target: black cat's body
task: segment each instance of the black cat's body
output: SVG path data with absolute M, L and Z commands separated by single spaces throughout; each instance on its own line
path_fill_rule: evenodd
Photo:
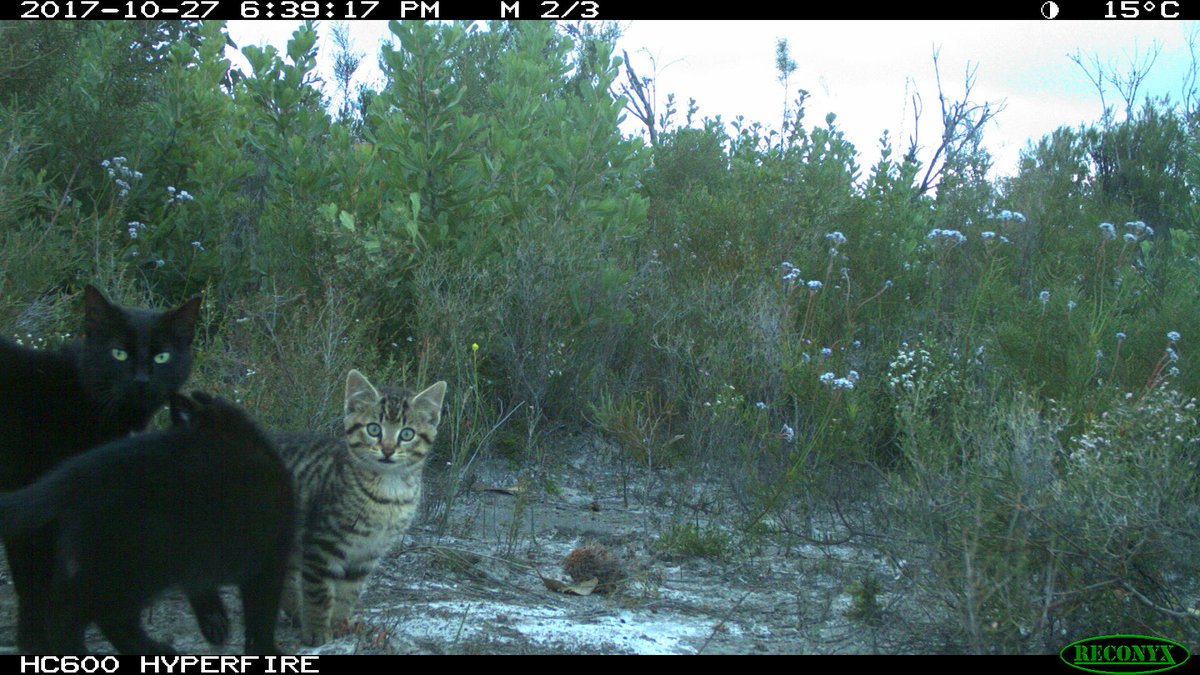
M 29 485 L 61 462 L 98 445 L 144 429 L 150 418 L 186 380 L 192 364 L 191 344 L 200 303 L 198 296 L 169 313 L 123 307 L 110 303 L 99 291 L 89 285 L 85 291 L 85 337 L 54 351 L 29 350 L 0 337 L 0 490 L 13 490 Z M 18 646 L 25 653 L 45 653 L 48 647 L 43 616 L 45 594 L 53 563 L 51 541 L 47 532 L 39 531 L 3 538 L 18 597 Z M 210 641 L 223 642 L 229 624 L 218 596 L 211 593 L 192 597 L 203 633 Z M 120 642 L 130 626 L 101 626 L 114 643 Z
M 174 653 L 168 645 L 151 640 L 140 628 L 140 612 L 162 592 L 173 587 L 209 594 L 219 584 L 238 584 L 245 613 L 246 653 L 278 653 L 274 636 L 287 561 L 294 541 L 295 505 L 291 476 L 268 439 L 239 407 L 198 392 L 190 398 L 175 394 L 171 401 L 174 428 L 116 440 L 66 460 L 29 487 L 0 496 L 0 533 L 7 538 L 48 530 L 52 544 L 52 577 L 46 590 L 45 613 L 48 646 L 53 653 L 85 653 L 84 631 L 92 621 L 118 629 L 110 637 L 121 652 Z

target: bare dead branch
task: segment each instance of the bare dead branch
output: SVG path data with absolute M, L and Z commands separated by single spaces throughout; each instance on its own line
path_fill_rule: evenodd
M 657 145 L 657 131 L 654 112 L 654 102 L 652 93 L 646 90 L 653 85 L 649 78 L 640 78 L 634 69 L 627 51 L 623 51 L 626 79 L 620 86 L 620 93 L 627 99 L 626 108 L 647 127 L 651 145 Z
M 935 49 L 932 57 L 934 66 L 942 124 L 942 133 L 939 144 L 934 150 L 917 190 L 922 194 L 938 189 L 948 161 L 958 156 L 978 150 L 981 142 L 983 128 L 1004 108 L 1003 104 L 995 104 L 991 102 L 975 103 L 970 100 L 977 76 L 977 65 L 967 64 L 964 75 L 964 90 L 961 98 L 952 100 L 947 94 L 940 75 L 939 58 L 941 50 Z M 914 105 L 915 125 L 918 129 L 921 112 L 921 102 L 919 96 L 914 94 L 913 101 Z M 918 149 L 917 134 L 914 129 L 907 157 L 915 159 Z

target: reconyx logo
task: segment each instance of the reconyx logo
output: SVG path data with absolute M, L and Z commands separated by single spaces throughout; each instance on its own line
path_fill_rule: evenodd
M 1094 673 L 1132 675 L 1162 672 L 1180 666 L 1191 656 L 1185 647 L 1172 641 L 1156 637 L 1132 635 L 1110 635 L 1083 639 L 1068 645 L 1059 653 L 1064 662 L 1078 669 Z

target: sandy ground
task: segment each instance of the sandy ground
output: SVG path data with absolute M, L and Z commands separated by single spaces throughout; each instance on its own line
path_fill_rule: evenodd
M 355 619 L 334 641 L 315 649 L 300 645 L 298 629 L 282 618 L 277 640 L 284 650 L 304 654 L 390 654 L 535 653 L 539 654 L 860 653 L 907 651 L 887 621 L 874 627 L 852 618 L 853 583 L 868 574 L 881 582 L 879 601 L 887 613 L 895 610 L 904 576 L 885 557 L 859 544 L 791 546 L 787 552 L 763 543 L 753 551 L 737 550 L 724 560 L 673 557 L 658 544 L 658 535 L 672 523 L 663 506 L 663 481 L 641 468 L 632 473 L 632 482 L 623 483 L 611 453 L 598 440 L 574 439 L 561 445 L 556 463 L 541 475 L 552 477 L 553 489 L 530 488 L 520 495 L 504 489 L 516 486 L 521 472 L 501 460 L 478 463 L 454 504 L 442 535 L 438 534 L 443 501 L 437 494 L 437 470 L 431 470 L 424 514 L 370 580 Z M 165 597 L 144 615 L 148 631 L 186 653 L 241 653 L 240 603 L 232 590 L 225 597 L 235 624 L 231 644 L 216 649 L 203 641 L 182 598 L 174 593 Z M 616 593 L 580 596 L 549 590 L 542 577 L 569 581 L 561 562 L 573 548 L 586 544 L 601 545 L 611 551 L 629 576 Z M 5 568 L 0 583 L 0 650 L 12 652 L 15 639 L 15 596 Z M 111 652 L 111 647 L 94 630 L 89 644 L 95 652 Z M 832 538 L 840 535 L 831 518 L 829 529 L 814 533 Z

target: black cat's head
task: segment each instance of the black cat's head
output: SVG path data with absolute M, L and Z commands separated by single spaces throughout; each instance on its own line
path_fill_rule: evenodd
M 110 302 L 99 290 L 90 285 L 85 288 L 85 309 L 84 338 L 80 352 L 80 379 L 85 392 L 105 413 L 146 419 L 165 403 L 170 395 L 181 387 L 189 376 L 192 363 L 191 347 L 201 300 L 198 295 L 176 309 L 164 312 L 120 306 Z

